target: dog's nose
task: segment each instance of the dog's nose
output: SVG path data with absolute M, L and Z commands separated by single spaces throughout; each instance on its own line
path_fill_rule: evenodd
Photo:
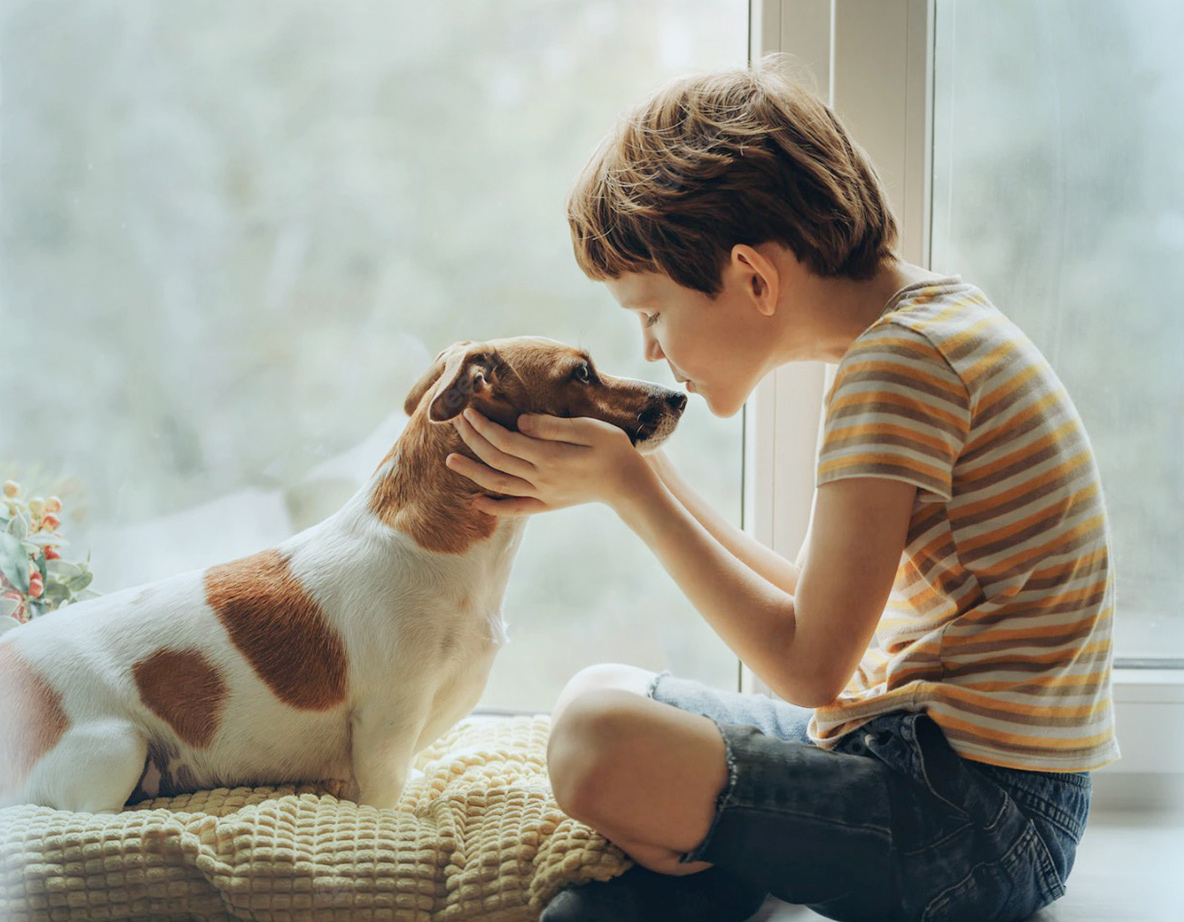
M 685 407 L 688 399 L 685 393 L 679 392 L 675 392 L 668 395 L 667 400 L 668 403 L 674 411 L 681 412 Z

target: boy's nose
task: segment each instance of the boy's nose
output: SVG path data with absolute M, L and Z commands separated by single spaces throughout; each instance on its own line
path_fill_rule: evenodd
M 645 340 L 643 353 L 646 360 L 652 362 L 661 361 L 664 357 L 661 347 L 656 338 L 647 336 Z

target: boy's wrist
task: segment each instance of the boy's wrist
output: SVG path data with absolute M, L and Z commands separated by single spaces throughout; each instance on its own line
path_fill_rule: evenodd
M 647 464 L 659 477 L 664 482 L 668 481 L 668 476 L 672 473 L 672 469 L 669 458 L 663 449 L 658 449 L 643 456 Z
M 622 520 L 632 525 L 657 492 L 664 489 L 661 476 L 646 457 L 639 454 L 636 458 L 636 464 L 630 465 L 631 469 L 622 479 L 620 491 L 610 500 L 609 504 Z

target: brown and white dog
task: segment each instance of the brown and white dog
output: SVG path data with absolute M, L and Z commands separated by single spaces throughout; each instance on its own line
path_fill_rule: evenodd
M 392 807 L 400 797 L 413 755 L 471 710 L 481 695 L 495 654 L 505 639 L 501 605 L 525 518 L 496 518 L 472 510 L 467 501 L 480 488 L 444 466 L 448 452 L 468 452 L 450 420 L 469 404 L 512 429 L 521 413 L 595 417 L 624 429 L 640 451 L 653 450 L 672 432 L 686 404 L 686 395 L 643 382 L 600 375 L 585 353 L 547 339 L 526 337 L 455 345 L 440 354 L 406 399 L 409 424 L 372 478 L 338 513 L 273 548 L 239 560 L 76 604 L 5 633 L 0 641 L 0 807 L 24 802 L 87 812 L 119 811 L 128 800 L 214 787 L 327 779 L 347 781 L 350 798 L 374 807 Z

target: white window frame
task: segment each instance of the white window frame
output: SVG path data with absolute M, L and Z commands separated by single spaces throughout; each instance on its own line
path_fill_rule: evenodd
M 750 0 L 750 54 L 754 60 L 769 52 L 787 53 L 814 77 L 817 91 L 830 103 L 877 166 L 901 223 L 901 253 L 908 262 L 929 266 L 931 217 L 933 52 L 935 41 L 935 0 Z M 790 560 L 795 558 L 806 535 L 814 486 L 815 463 L 824 392 L 833 369 L 814 363 L 781 367 L 760 384 L 746 411 L 744 521 L 754 536 Z M 1099 799 L 1124 804 L 1184 797 L 1184 670 L 1115 668 L 1114 697 L 1122 759 L 1094 776 Z M 742 668 L 742 690 L 769 692 L 749 670 Z

